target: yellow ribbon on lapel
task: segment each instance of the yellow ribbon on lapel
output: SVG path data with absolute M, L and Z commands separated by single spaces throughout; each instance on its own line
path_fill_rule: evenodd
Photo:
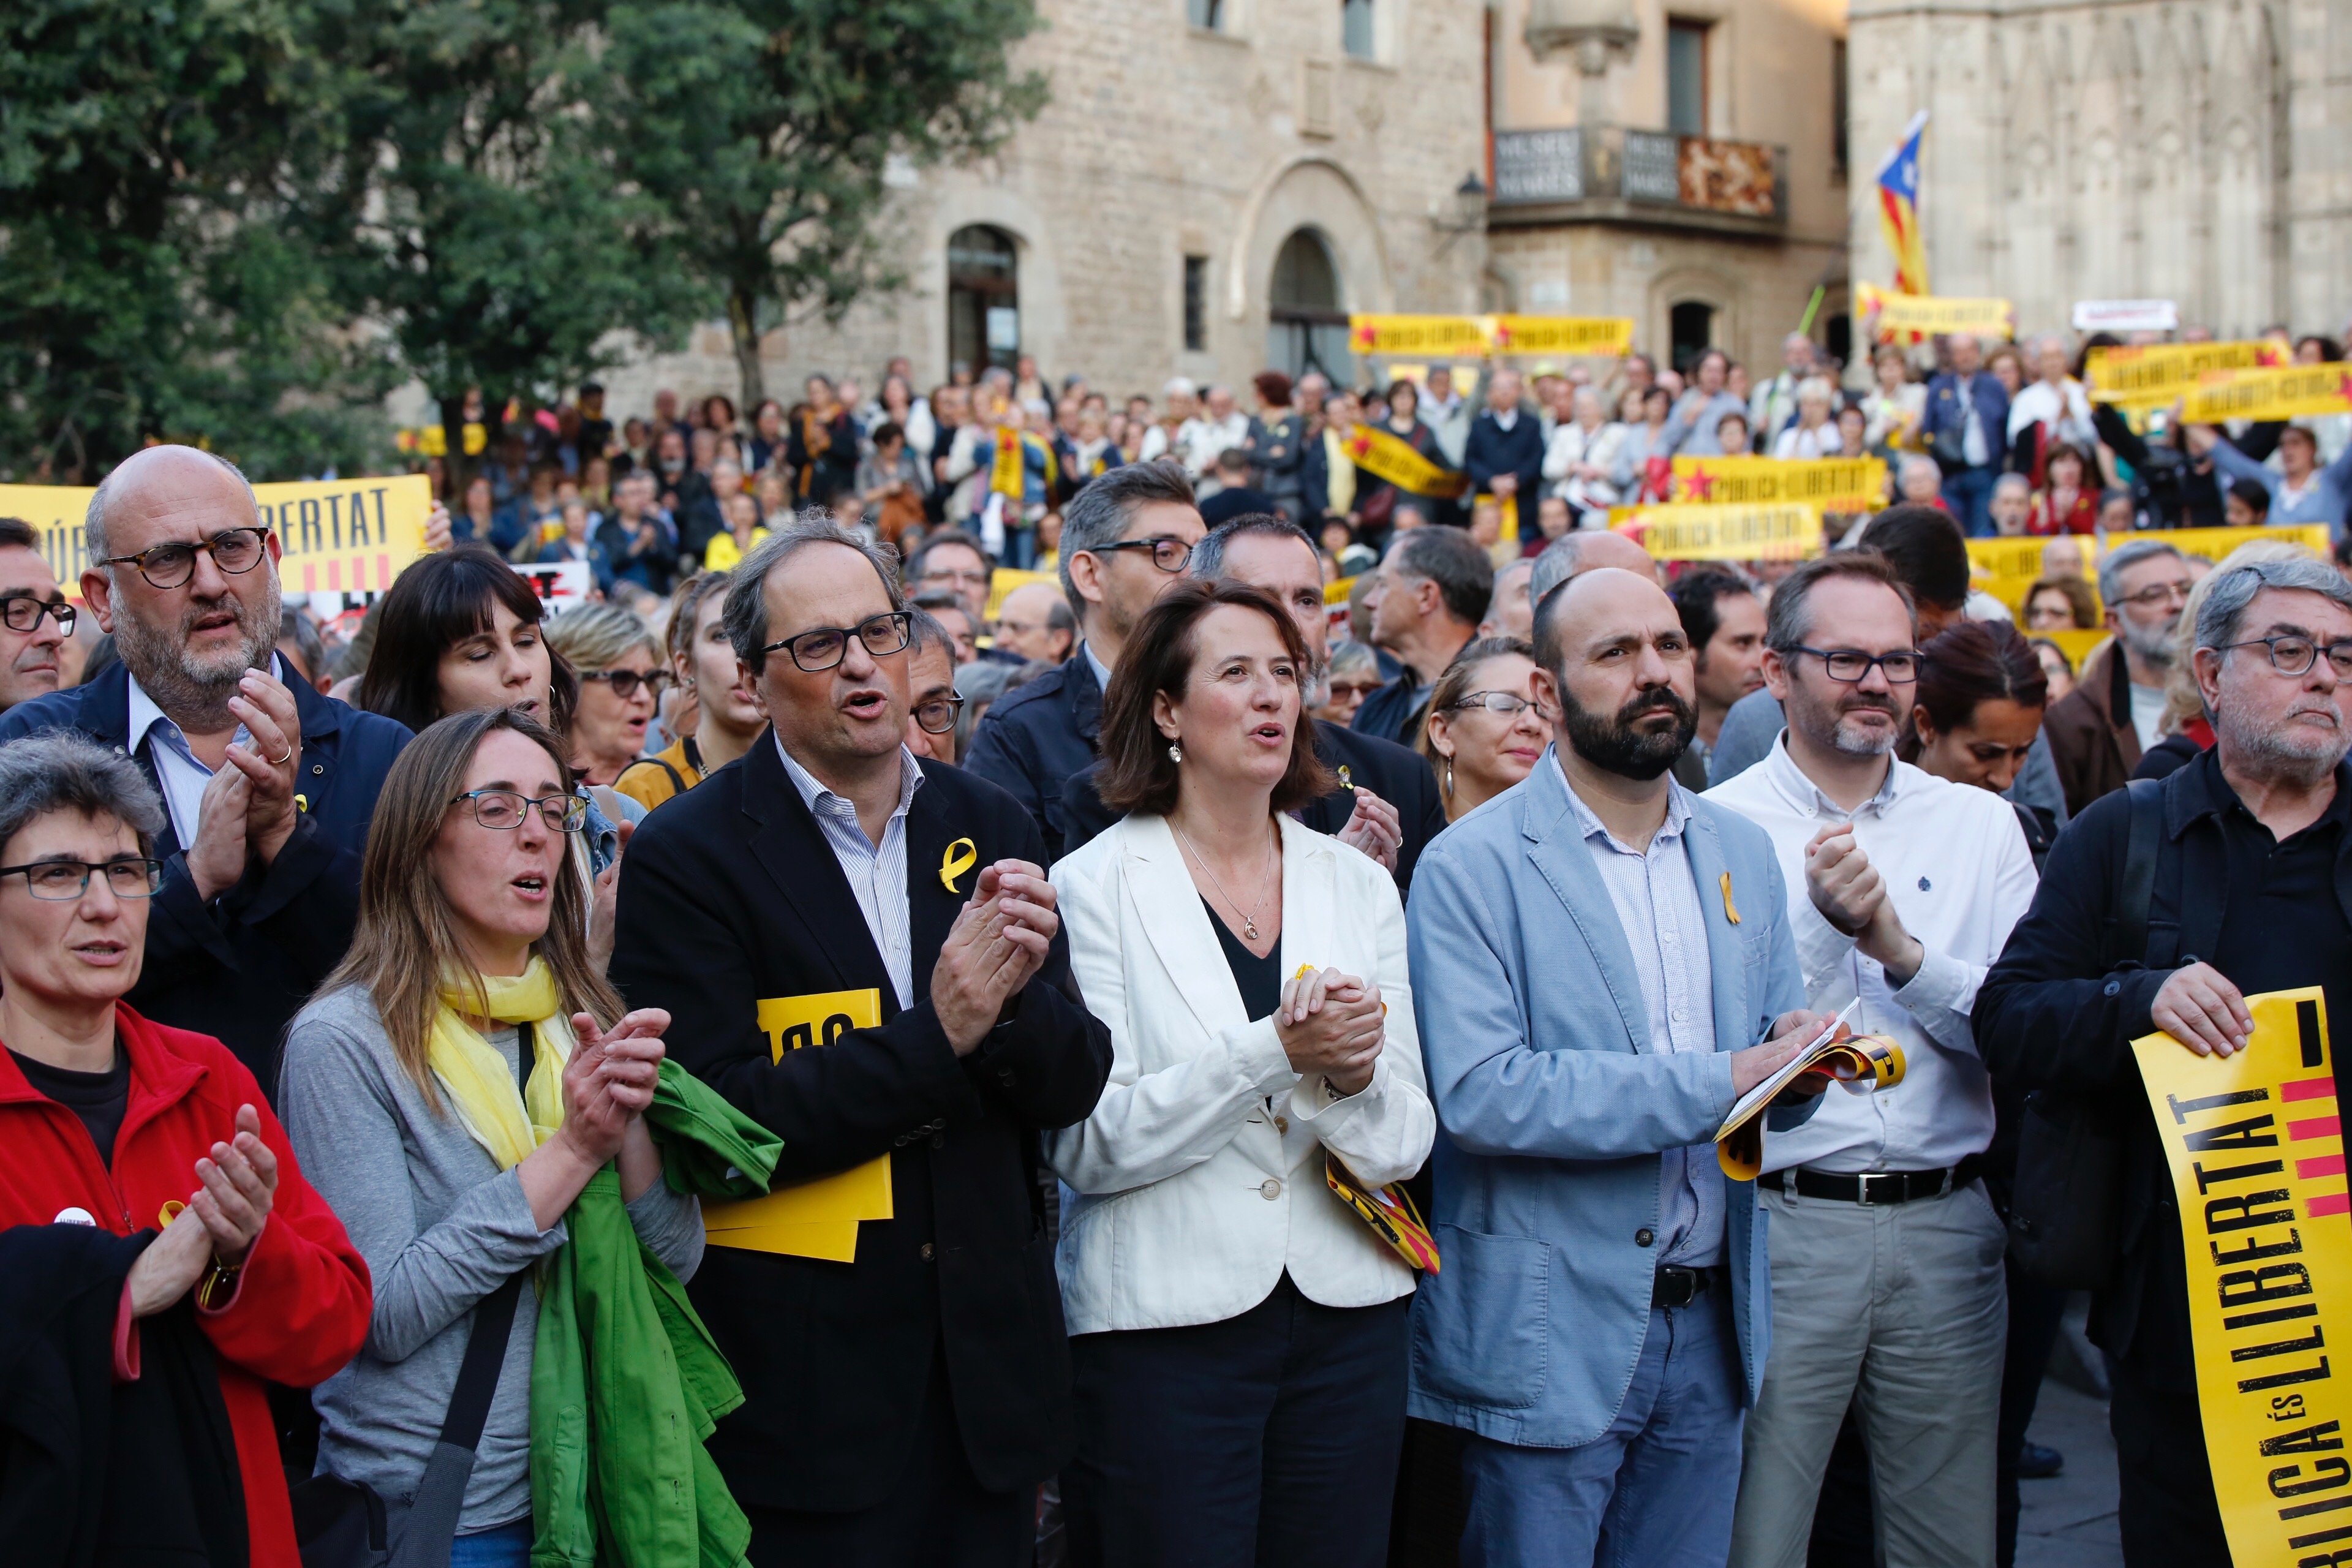
M 970 837 L 954 840 L 944 852 L 940 870 L 940 879 L 948 892 L 957 893 L 956 879 L 972 868 L 978 862 L 976 846 Z
M 1720 876 L 1720 886 L 1724 907 L 1728 922 L 1734 925 L 1741 923 L 1732 895 L 1732 877 L 1727 870 Z

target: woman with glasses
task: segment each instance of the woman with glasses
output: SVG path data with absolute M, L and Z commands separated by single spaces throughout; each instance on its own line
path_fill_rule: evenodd
M 1449 824 L 1527 778 L 1551 741 L 1551 725 L 1535 698 L 1536 664 L 1531 645 L 1518 638 L 1487 637 L 1468 644 L 1441 676 L 1433 691 L 1428 711 L 1415 747 L 1436 771 Z
M 455 714 L 421 732 L 386 777 L 370 835 L 352 953 L 290 1027 L 279 1096 L 291 1137 L 365 1258 L 376 1291 L 364 1350 L 312 1394 L 321 1422 L 320 1471 L 399 1502 L 418 1495 L 478 1321 L 507 1325 L 497 1385 L 456 1521 L 452 1568 L 524 1568 L 533 1548 L 535 1369 L 541 1315 L 554 1307 L 547 1263 L 573 1238 L 565 1217 L 599 1173 L 613 1167 L 634 1237 L 681 1279 L 698 1268 L 704 1241 L 697 1201 L 668 1184 L 645 1114 L 653 1103 L 668 1016 L 656 1009 L 627 1013 L 587 947 L 587 889 L 570 846 L 586 818 L 559 736 L 511 707 Z M 617 1412 L 599 1410 L 601 1435 Z
M 1348 637 L 1333 645 L 1327 662 L 1324 702 L 1315 712 L 1314 717 L 1341 726 L 1349 725 L 1363 700 L 1383 684 L 1375 653 L 1369 645 Z
M 135 1500 L 77 1522 L 72 1497 L 55 1497 L 36 1521 L 12 1513 L 5 1556 L 101 1562 L 230 1560 L 267 1568 L 299 1568 L 299 1559 L 267 1384 L 309 1385 L 332 1374 L 359 1351 L 370 1323 L 370 1275 L 327 1202 L 312 1190 L 258 1082 L 219 1040 L 151 1022 L 122 1002 L 142 972 L 152 900 L 163 879 L 153 843 L 165 820 L 160 798 L 133 759 L 77 735 L 54 731 L 0 746 L 0 1136 L 10 1154 L 0 1175 L 0 1229 L 17 1238 L 46 1232 L 75 1252 L 74 1287 L 50 1304 L 78 1320 L 71 1337 L 95 1363 L 72 1369 L 118 1424 L 176 1422 L 128 1452 L 170 1458 L 175 1468 L 105 1477 L 106 1446 L 80 1455 L 82 1495 Z M 11 1329 L 8 1389 L 29 1397 L 28 1336 Z M 35 1414 L 22 1407 L 7 1412 L 12 1429 Z M 28 1283 L 9 1263 L 11 1295 Z M 63 1464 L 70 1443 L 47 1456 Z
M 610 604 L 580 605 L 557 616 L 547 625 L 548 647 L 572 665 L 581 682 L 580 698 L 568 733 L 572 748 L 572 764 L 584 784 L 608 785 L 646 752 L 647 731 L 670 677 L 662 667 L 660 650 L 646 624 L 627 609 Z

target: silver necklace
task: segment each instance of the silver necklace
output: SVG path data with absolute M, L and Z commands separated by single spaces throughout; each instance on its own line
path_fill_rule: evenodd
M 1238 913 L 1242 907 L 1226 889 L 1207 861 L 1182 829 L 1170 817 L 1170 825 L 1227 904 Z M 1254 918 L 1274 883 L 1270 879 L 1244 917 L 1244 936 L 1245 941 L 1256 942 L 1260 935 Z

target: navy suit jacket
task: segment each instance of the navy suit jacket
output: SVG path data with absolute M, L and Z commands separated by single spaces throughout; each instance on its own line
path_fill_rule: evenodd
M 1495 476 L 1508 473 L 1518 479 L 1516 497 L 1522 540 L 1537 536 L 1545 442 L 1539 420 L 1523 405 L 1510 431 L 1505 431 L 1490 409 L 1482 409 L 1472 424 L 1465 449 L 1465 466 L 1471 479 L 1473 493 L 1490 493 Z
M 298 787 L 306 804 L 292 835 L 269 867 L 250 868 L 243 879 L 208 904 L 198 898 L 184 850 L 168 821 L 154 851 L 166 863 L 163 885 L 152 902 L 141 977 L 126 999 L 148 1018 L 221 1039 L 267 1089 L 274 1090 L 284 1027 L 344 954 L 355 928 L 362 850 L 375 803 L 388 768 L 411 736 L 404 725 L 327 698 L 299 679 L 289 683 L 301 725 Z M 120 752 L 127 740 L 129 670 L 118 662 L 90 682 L 13 707 L 0 717 L 0 743 L 49 729 L 73 730 Z M 144 747 L 135 758 L 152 783 L 157 782 L 152 759 Z
M 1038 825 L 1049 863 L 1065 853 L 1066 818 L 1063 796 L 1064 782 L 1094 762 L 1098 745 L 1103 693 L 1082 647 L 1061 665 L 999 699 L 982 719 L 963 765 L 968 771 L 1010 792 Z

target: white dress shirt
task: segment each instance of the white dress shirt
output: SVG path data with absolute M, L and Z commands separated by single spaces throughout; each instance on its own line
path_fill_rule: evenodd
M 824 786 L 791 755 L 778 737 L 775 744 L 789 775 L 833 850 L 889 974 L 901 1010 L 912 1005 L 911 931 L 907 866 L 906 816 L 924 775 L 918 758 L 902 745 L 900 796 L 878 847 L 865 834 L 853 803 Z
M 2097 436 L 2088 401 L 2081 384 L 2070 378 L 2055 388 L 2047 381 L 2037 381 L 2021 389 L 2011 403 L 2007 433 L 2013 443 L 2028 427 L 2038 423 L 2051 426 L 2053 438 L 2066 441 L 2090 452 L 2095 448 Z
M 149 759 L 160 784 L 174 836 L 183 851 L 193 846 L 201 826 L 203 795 L 215 773 L 196 759 L 182 729 L 163 711 L 133 675 L 129 678 L 127 752 L 135 756 L 149 742 Z M 240 722 L 230 743 L 251 746 L 252 737 Z M 283 682 L 287 676 L 274 651 L 268 671 Z
M 1774 841 L 1788 888 L 1790 924 L 1811 1008 L 1833 1013 L 1859 997 L 1853 1030 L 1890 1036 L 1903 1047 L 1906 1069 L 1901 1084 L 1858 1095 L 1833 1089 L 1805 1125 L 1767 1137 L 1763 1164 L 1768 1171 L 1801 1166 L 1844 1173 L 1944 1169 L 1988 1147 L 1995 1126 L 1990 1080 L 1974 1042 L 1970 1015 L 1980 982 L 2031 901 L 2038 879 L 2012 806 L 1992 792 L 1951 783 L 1893 759 L 1885 783 L 1873 798 L 1850 813 L 1824 796 L 1790 756 L 1784 732 L 1765 761 L 1707 792 L 1707 798 L 1762 826 Z M 1903 925 L 1926 951 L 1919 972 L 1900 988 L 1891 985 L 1883 967 L 1830 926 L 1810 900 L 1804 866 L 1805 846 L 1824 826 L 1851 821 L 1857 843 L 1880 873 Z

